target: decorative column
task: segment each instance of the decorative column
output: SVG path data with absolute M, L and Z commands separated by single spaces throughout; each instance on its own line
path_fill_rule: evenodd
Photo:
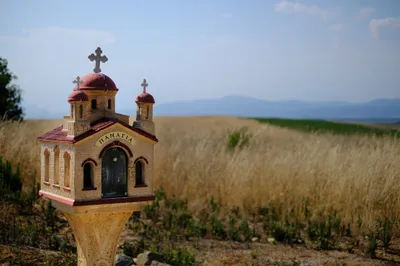
M 57 201 L 52 201 L 54 207 L 63 212 L 67 219 L 73 231 L 77 246 L 78 266 L 113 266 L 115 263 L 116 248 L 119 240 L 120 234 L 133 211 L 141 210 L 145 202 L 139 203 L 122 203 L 81 206 L 72 207 Z

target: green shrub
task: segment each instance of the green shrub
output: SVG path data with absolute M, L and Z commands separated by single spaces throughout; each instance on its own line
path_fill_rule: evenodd
M 252 136 L 253 135 L 247 131 L 249 130 L 245 127 L 242 128 L 233 130 L 233 131 L 229 133 L 228 138 L 228 149 L 230 150 L 234 150 L 238 148 L 242 148 L 248 145 L 250 140 Z
M 142 211 L 146 218 L 150 219 L 154 221 L 156 221 L 159 215 L 159 206 L 157 200 L 156 200 L 152 202 L 152 204 L 144 206 L 142 210 Z
M 187 199 L 181 199 L 174 196 L 175 197 L 170 198 L 166 198 L 165 196 L 165 207 L 168 208 L 173 209 L 171 210 L 178 212 L 176 211 L 187 210 L 188 203 Z
M 238 232 L 236 228 L 236 220 L 234 216 L 230 216 L 229 221 L 229 225 L 228 234 L 231 240 L 235 241 L 239 241 L 240 239 Z
M 195 265 L 195 255 L 186 249 L 182 248 L 177 248 L 179 249 L 175 250 L 170 249 L 166 251 L 164 251 L 162 255 L 164 256 L 165 262 L 174 266 L 180 266 L 185 265 L 189 266 L 191 265 Z
M 250 231 L 249 225 L 247 219 L 244 219 L 241 223 L 239 227 L 239 230 L 242 236 L 243 236 L 243 240 L 247 242 L 250 241 L 250 240 L 252 236 L 251 229 Z
M 200 237 L 204 237 L 206 236 L 208 231 L 207 224 L 206 220 L 203 218 L 201 218 L 199 224 L 198 228 L 198 232 Z
M 390 219 L 386 218 L 384 220 L 380 221 L 378 221 L 377 226 L 377 237 L 382 243 L 382 245 L 385 250 L 389 248 L 393 235 L 393 223 Z
M 7 160 L 3 161 L 2 157 L 0 155 L 0 199 L 3 199 L 13 201 L 19 201 L 22 188 L 22 179 L 21 174 L 20 165 L 18 162 L 15 172 L 13 171 L 11 162 Z
M 211 212 L 213 213 L 217 213 L 219 211 L 219 207 L 217 203 L 215 201 L 213 197 L 212 196 L 210 200 L 210 204 Z
M 11 174 L 11 177 L 9 181 L 9 187 L 11 191 L 17 192 L 21 192 L 22 188 L 22 180 L 21 176 L 20 163 L 18 163 L 15 172 Z
M 219 239 L 223 240 L 226 239 L 227 234 L 226 233 L 224 229 L 224 227 L 222 223 L 218 218 L 216 214 L 215 213 L 211 215 L 210 226 L 210 230 L 211 234 Z
M 46 206 L 47 207 L 42 206 L 43 213 L 45 217 L 46 228 L 47 227 L 49 227 L 50 228 L 52 233 L 55 233 L 56 219 L 56 210 L 52 205 L 50 200 L 48 200 Z
M 183 227 L 181 228 L 186 228 L 190 225 L 193 220 L 192 216 L 189 212 L 185 210 L 179 215 L 178 220 L 178 226 Z
M 369 242 L 367 247 L 364 252 L 365 256 L 369 258 L 376 258 L 377 241 L 376 236 L 375 234 L 371 234 L 371 236 L 369 238 Z
M 333 230 L 334 228 L 332 224 L 332 216 L 329 215 L 326 222 L 325 222 L 324 218 L 321 218 L 319 222 L 314 223 L 310 222 L 307 229 L 307 233 L 310 240 L 312 240 L 316 249 L 327 250 L 335 249 L 336 247 L 336 243 L 337 237 L 333 235 Z M 339 228 L 341 227 L 339 226 L 335 226 Z
M 296 239 L 297 229 L 295 224 L 284 224 L 281 222 L 276 221 L 271 223 L 270 233 L 273 238 L 277 241 L 279 242 L 283 242 L 289 244 L 293 244 L 295 239 Z
M 134 258 L 138 256 L 137 255 L 145 251 L 145 243 L 143 239 L 141 238 L 140 240 L 136 241 L 125 241 L 122 246 L 123 252 L 126 255 Z

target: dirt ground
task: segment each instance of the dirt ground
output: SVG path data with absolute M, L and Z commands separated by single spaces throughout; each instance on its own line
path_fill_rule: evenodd
M 383 251 L 378 249 L 376 259 L 369 259 L 364 256 L 362 251 L 355 249 L 353 254 L 343 251 L 319 251 L 306 248 L 305 245 L 298 245 L 292 246 L 281 244 L 275 244 L 255 242 L 249 243 L 241 243 L 229 241 L 221 241 L 205 239 L 201 239 L 197 247 L 193 250 L 196 254 L 196 259 L 200 265 L 209 266 L 225 266 L 232 265 L 242 266 L 255 265 L 300 266 L 317 266 L 321 265 L 334 266 L 353 266 L 360 265 L 364 266 L 387 265 L 400 265 L 400 240 L 394 241 L 389 251 L 384 254 Z M 121 234 L 119 245 L 122 245 L 125 240 L 137 239 L 131 230 L 125 229 Z M 182 243 L 182 246 L 193 246 L 192 242 Z
M 320 251 L 310 250 L 302 246 L 297 246 L 291 247 L 280 244 L 276 245 L 267 243 L 254 243 L 248 244 L 231 242 L 208 240 L 201 240 L 196 253 L 196 258 L 200 265 L 208 266 L 231 265 L 243 266 L 254 265 L 264 265 L 295 266 L 299 265 L 310 266 L 328 265 L 331 266 L 341 265 L 352 266 L 360 265 L 364 266 L 381 265 L 400 265 L 400 256 L 391 254 L 384 255 L 378 253 L 379 259 L 367 259 L 360 254 L 350 254 L 346 252 L 334 251 Z M 16 265 L 64 265 L 62 264 L 50 264 L 56 261 L 61 262 L 63 259 L 59 252 L 43 250 L 27 247 L 20 247 L 19 251 L 23 264 L 13 264 Z M 11 265 L 8 261 L 12 258 L 16 259 L 18 256 L 15 251 L 10 246 L 0 245 L 0 266 L 7 266 Z

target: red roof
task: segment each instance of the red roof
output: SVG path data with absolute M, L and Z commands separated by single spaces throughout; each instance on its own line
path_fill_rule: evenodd
M 89 101 L 88 96 L 82 91 L 78 91 L 76 90 L 72 92 L 68 97 L 68 102 L 87 101 Z
M 82 84 L 80 84 L 80 89 L 83 90 L 109 90 L 118 91 L 118 89 L 112 79 L 106 75 L 102 73 L 89 73 L 81 78 L 82 82 Z
M 144 93 L 139 94 L 136 99 L 136 102 L 139 103 L 139 102 L 142 103 L 150 103 L 154 104 L 155 102 L 154 97 L 150 94 L 146 92 L 142 92 Z
M 75 137 L 68 137 L 68 131 L 63 129 L 63 125 L 60 126 L 38 137 L 38 140 L 63 142 L 74 143 L 78 142 L 104 129 L 108 128 L 108 127 L 117 123 L 143 136 L 156 142 L 159 140 L 153 135 L 148 133 L 141 129 L 135 128 L 115 118 L 103 118 L 95 122 L 91 123 L 91 129 L 84 133 Z

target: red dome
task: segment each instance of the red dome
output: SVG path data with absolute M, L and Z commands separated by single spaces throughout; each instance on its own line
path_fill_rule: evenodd
M 68 102 L 86 101 L 89 101 L 88 96 L 82 91 L 78 91 L 76 90 L 74 91 L 70 94 L 68 98 Z
M 80 84 L 80 89 L 83 90 L 109 90 L 118 91 L 118 90 L 114 82 L 111 78 L 106 75 L 102 73 L 91 73 L 86 75 L 81 78 L 82 82 L 82 84 Z
M 139 103 L 150 103 L 154 104 L 155 102 L 154 97 L 150 94 L 146 92 L 145 92 L 141 93 L 141 94 L 137 96 L 136 101 L 137 103 L 141 102 Z

